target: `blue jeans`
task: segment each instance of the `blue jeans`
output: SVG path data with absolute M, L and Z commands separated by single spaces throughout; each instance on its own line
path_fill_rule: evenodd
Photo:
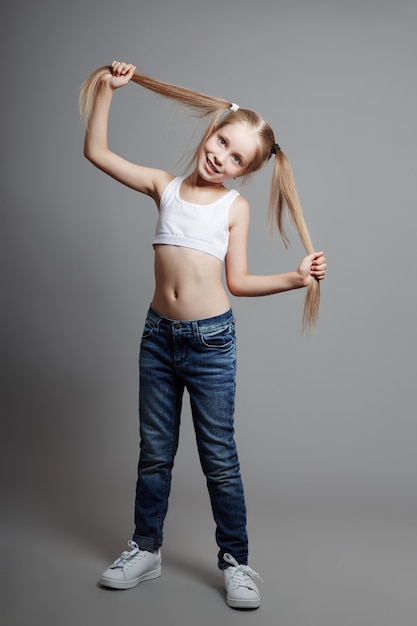
M 140 451 L 135 508 L 135 533 L 133 538 L 142 550 L 154 551 L 162 545 L 164 519 L 166 515 L 171 484 L 171 474 L 178 445 L 182 401 L 184 389 L 188 389 L 199 456 L 202 469 L 206 478 L 216 529 L 216 541 L 219 548 L 218 561 L 221 570 L 228 566 L 223 560 L 223 553 L 230 553 L 239 563 L 247 564 L 248 546 L 246 527 L 246 508 L 238 458 L 234 437 L 234 413 L 236 378 L 236 346 L 234 317 L 231 310 L 219 316 L 196 321 L 177 321 L 164 318 L 151 308 L 148 312 L 141 344 L 139 364 L 140 382 L 139 404 L 140 422 Z

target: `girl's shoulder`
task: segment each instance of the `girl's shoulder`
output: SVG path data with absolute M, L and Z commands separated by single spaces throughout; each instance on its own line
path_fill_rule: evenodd
M 156 195 L 155 200 L 159 203 L 162 195 L 169 183 L 173 181 L 177 177 L 171 173 L 163 170 L 154 170 L 154 177 L 155 191 Z
M 230 226 L 231 226 L 240 222 L 249 220 L 250 210 L 250 205 L 247 199 L 243 196 L 239 194 L 235 198 L 230 208 L 229 218 L 229 222 Z

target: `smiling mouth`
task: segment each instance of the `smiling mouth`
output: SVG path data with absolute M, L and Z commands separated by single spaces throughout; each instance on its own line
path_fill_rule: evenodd
M 206 161 L 207 165 L 210 171 L 212 171 L 214 173 L 219 173 L 219 172 L 215 167 L 208 157 L 207 156 Z

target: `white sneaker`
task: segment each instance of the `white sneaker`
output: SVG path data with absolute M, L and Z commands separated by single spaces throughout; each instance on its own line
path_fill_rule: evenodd
M 261 599 L 259 591 L 253 579 L 257 577 L 263 582 L 259 575 L 247 565 L 239 564 L 231 555 L 226 553 L 223 558 L 227 562 L 232 565 L 223 570 L 224 582 L 227 595 L 227 605 L 233 608 L 244 609 L 255 609 L 259 607 L 261 603 Z
M 135 586 L 142 581 L 154 579 L 161 575 L 161 555 L 160 550 L 154 553 L 148 551 L 140 550 L 137 544 L 133 541 L 129 539 L 128 544 L 132 550 L 123 552 L 119 558 L 103 573 L 100 579 L 100 583 L 104 586 L 116 589 L 128 589 Z

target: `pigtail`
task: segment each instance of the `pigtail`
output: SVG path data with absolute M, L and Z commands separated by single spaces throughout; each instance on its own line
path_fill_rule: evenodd
M 141 73 L 136 72 L 132 77 L 131 81 L 166 98 L 173 100 L 193 111 L 196 116 L 202 118 L 209 115 L 213 115 L 213 119 L 210 125 L 211 128 L 223 113 L 231 107 L 231 103 L 221 98 L 203 94 L 189 89 L 158 80 Z M 110 72 L 110 66 L 103 66 L 94 71 L 84 82 L 81 86 L 79 98 L 80 114 L 83 121 L 87 122 L 90 116 L 95 96 L 101 80 L 104 76 Z
M 204 117 L 213 114 L 218 114 L 230 108 L 231 104 L 223 99 L 216 97 L 199 93 L 190 89 L 178 86 L 155 79 L 140 73 L 135 73 L 132 78 L 133 82 L 164 97 L 171 99 L 192 110 L 199 117 Z
M 81 120 L 85 123 L 87 123 L 91 115 L 93 105 L 98 88 L 101 80 L 105 75 L 110 73 L 110 66 L 102 66 L 93 72 L 81 85 L 79 95 L 79 107 Z
M 290 244 L 284 228 L 283 219 L 284 207 L 287 208 L 291 221 L 295 227 L 307 254 L 312 254 L 314 250 L 304 217 L 295 184 L 290 162 L 284 153 L 279 148 L 276 153 L 269 205 L 269 223 L 271 228 L 276 224 L 286 247 Z M 308 286 L 304 306 L 302 325 L 303 331 L 308 333 L 314 330 L 317 325 L 320 299 L 320 284 L 318 280 L 312 280 Z

